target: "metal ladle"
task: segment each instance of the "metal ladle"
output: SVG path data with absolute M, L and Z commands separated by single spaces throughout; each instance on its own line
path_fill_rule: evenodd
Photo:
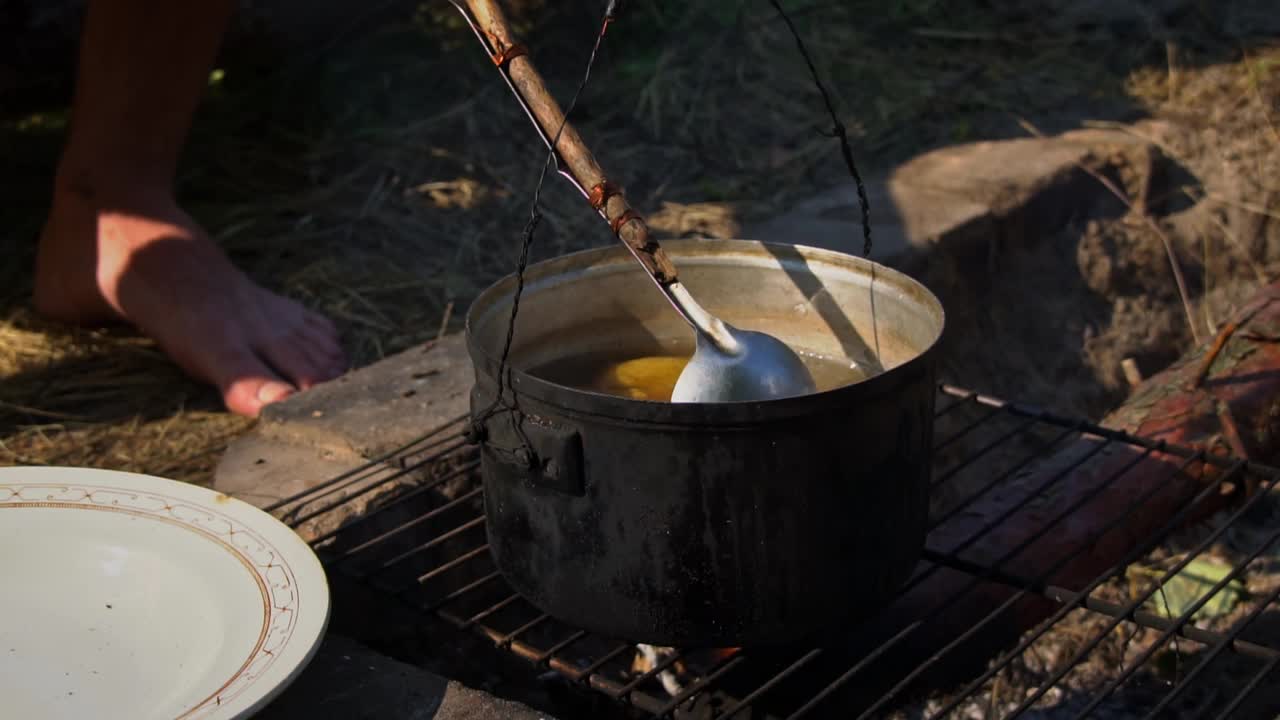
M 451 0 L 476 35 L 554 158 L 556 170 L 588 199 L 648 273 L 678 313 L 692 326 L 696 333 L 695 353 L 678 378 L 672 397 L 673 402 L 725 402 L 765 400 L 809 394 L 817 390 L 811 375 L 799 356 L 782 341 L 768 334 L 734 328 L 708 312 L 679 281 L 676 269 L 658 243 L 650 237 L 644 220 L 630 207 L 620 191 L 612 185 L 548 91 L 495 0 L 456 0 Z M 554 148 L 552 137 L 559 138 Z

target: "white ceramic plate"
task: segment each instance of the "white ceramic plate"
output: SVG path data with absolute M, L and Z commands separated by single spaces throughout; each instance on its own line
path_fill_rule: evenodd
M 7 718 L 242 719 L 259 710 L 295 678 L 317 649 L 329 617 L 329 592 L 323 569 L 311 549 L 287 526 L 250 505 L 203 488 L 147 476 L 102 470 L 21 467 L 0 469 L 0 715 Z

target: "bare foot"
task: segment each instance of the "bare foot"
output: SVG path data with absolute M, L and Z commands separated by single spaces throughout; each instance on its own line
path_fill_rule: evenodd
M 218 387 L 229 410 L 256 417 L 263 406 L 343 373 L 347 365 L 333 323 L 295 302 L 261 288 L 235 267 L 198 225 L 178 207 L 167 192 L 131 191 L 103 194 L 80 186 L 56 190 L 52 210 L 40 239 L 35 274 L 35 307 L 43 316 L 88 325 L 124 319 L 152 338 L 188 374 Z

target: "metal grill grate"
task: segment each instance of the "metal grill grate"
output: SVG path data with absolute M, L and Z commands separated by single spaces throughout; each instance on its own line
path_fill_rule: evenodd
M 540 673 L 549 670 L 650 716 L 710 718 L 887 717 L 899 712 L 912 717 L 1234 717 L 1279 676 L 1280 644 L 1264 637 L 1280 594 L 1280 580 L 1243 595 L 1239 580 L 1280 575 L 1280 522 L 1271 516 L 1280 470 L 1169 446 L 951 387 L 942 387 L 938 406 L 931 532 L 921 565 L 885 618 L 868 618 L 862 626 L 889 629 L 877 636 L 792 649 L 665 652 L 641 671 L 633 668 L 637 646 L 584 632 L 538 611 L 506 587 L 487 551 L 476 451 L 462 440 L 463 417 L 363 467 L 270 508 L 295 527 L 321 528 L 312 542 L 330 570 L 360 579 L 530 662 Z M 1082 538 L 1065 531 L 1086 505 L 1114 491 L 1122 478 L 1156 455 L 1175 458 L 1165 477 L 1119 503 Z M 949 665 L 971 662 L 973 643 L 1017 624 L 1034 607 L 1034 628 L 1014 636 L 956 685 L 920 686 Z M 1120 561 L 1070 588 L 1056 582 L 1097 544 L 1137 526 L 1155 528 L 1129 540 Z M 1209 556 L 1227 560 L 1187 601 L 1170 601 L 1175 586 Z M 1202 510 L 1232 486 L 1254 489 L 1248 500 L 1205 518 Z M 1058 536 L 1074 541 L 1036 567 L 1019 555 Z M 948 627 L 945 611 L 967 603 L 987 603 L 964 627 Z M 356 497 L 378 498 L 363 515 L 334 528 Z M 1026 529 L 1010 545 L 992 540 L 1016 523 Z M 944 596 L 929 593 L 942 576 L 949 578 Z M 1206 619 L 1197 614 L 1212 601 L 1219 613 Z M 1158 505 L 1164 510 L 1154 519 L 1144 512 Z M 988 503 L 981 524 L 972 519 Z M 930 602 L 908 602 L 914 592 Z

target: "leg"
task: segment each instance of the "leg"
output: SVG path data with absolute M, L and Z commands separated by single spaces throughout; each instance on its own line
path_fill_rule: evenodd
M 178 158 L 223 33 L 234 9 L 235 0 L 91 0 L 86 20 L 69 136 L 57 173 L 51 212 L 40 240 L 35 275 L 35 306 L 44 315 L 71 322 L 94 323 L 123 319 L 139 327 L 192 376 L 217 385 L 231 411 L 256 416 L 263 405 L 339 374 L 346 366 L 335 329 L 328 320 L 258 286 L 237 269 L 174 200 L 173 186 Z

